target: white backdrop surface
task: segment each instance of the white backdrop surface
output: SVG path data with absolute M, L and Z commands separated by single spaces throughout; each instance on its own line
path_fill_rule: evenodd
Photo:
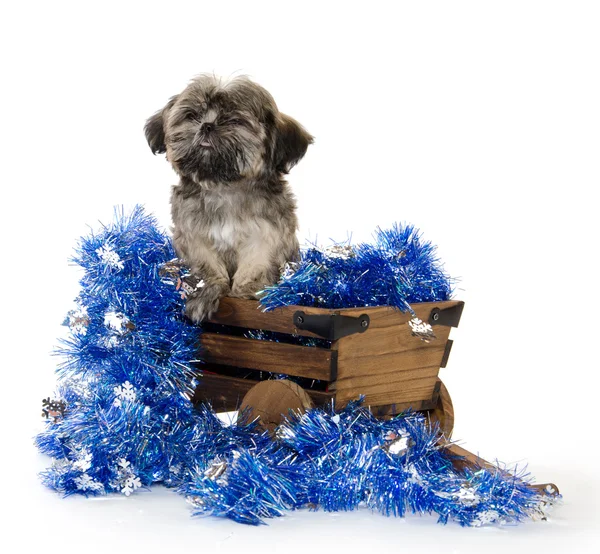
M 597 444 L 598 360 L 597 350 L 599 133 L 600 125 L 600 10 L 596 2 L 518 1 L 490 2 L 111 2 L 3 2 L 0 29 L 2 66 L 0 143 L 3 347 L 2 483 L 6 528 L 2 541 L 16 551 L 58 549 L 64 552 L 138 551 L 281 552 L 384 550 L 437 553 L 558 551 L 593 552 L 599 544 Z M 169 190 L 176 177 L 162 156 L 152 157 L 142 132 L 144 121 L 195 74 L 208 71 L 221 75 L 247 74 L 271 91 L 281 110 L 300 120 L 317 140 L 289 177 L 298 199 L 302 238 L 368 240 L 374 228 L 402 220 L 414 223 L 436 244 L 450 274 L 461 278 L 455 297 L 467 302 L 448 365 L 441 374 L 452 395 L 456 414 L 455 439 L 489 459 L 526 464 L 539 482 L 555 481 L 565 498 L 549 522 L 506 528 L 462 529 L 454 523 L 442 528 L 429 516 L 396 520 L 365 512 L 334 514 L 296 512 L 256 529 L 213 518 L 193 519 L 183 498 L 160 487 L 128 498 L 66 499 L 42 488 L 35 474 L 49 462 L 34 451 L 31 438 L 41 427 L 41 398 L 52 393 L 56 360 L 50 353 L 64 329 L 59 325 L 77 293 L 78 272 L 66 263 L 76 239 L 99 221 L 110 221 L 114 205 L 143 204 L 169 227 Z

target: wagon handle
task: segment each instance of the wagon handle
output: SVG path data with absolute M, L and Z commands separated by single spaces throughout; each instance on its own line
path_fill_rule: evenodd
M 432 309 L 428 321 L 430 325 L 438 325 L 452 327 L 458 327 L 464 307 L 464 302 L 459 302 L 450 308 L 440 309 L 436 307 Z
M 502 474 L 510 478 L 512 474 L 501 468 L 497 465 L 493 464 L 473 453 L 455 443 L 450 442 L 443 438 L 440 442 L 446 452 L 450 454 L 451 458 L 451 462 L 456 469 L 461 470 L 468 467 L 475 471 L 481 468 L 483 468 L 493 472 L 498 471 Z M 535 484 L 527 483 L 530 487 L 535 489 L 540 493 L 551 497 L 560 495 L 560 491 L 554 483 L 547 483 Z
M 293 316 L 293 325 L 299 329 L 308 331 L 328 340 L 337 340 L 341 338 L 352 334 L 365 332 L 368 328 L 370 324 L 370 319 L 368 315 L 364 314 L 354 317 L 337 314 L 323 314 L 315 315 L 307 314 L 302 311 L 296 311 Z

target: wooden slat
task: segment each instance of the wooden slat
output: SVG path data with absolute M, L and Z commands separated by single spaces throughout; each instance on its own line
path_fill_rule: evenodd
M 199 379 L 199 384 L 192 399 L 193 404 L 205 402 L 209 402 L 216 411 L 233 411 L 238 409 L 242 400 L 246 394 L 258 381 L 225 376 L 204 372 Z M 330 402 L 334 394 L 321 391 L 315 391 L 311 389 L 304 389 L 308 394 L 316 406 L 320 406 Z
M 296 311 L 301 310 L 310 315 L 326 315 L 339 314 L 357 317 L 364 313 L 368 314 L 371 321 L 368 333 L 370 329 L 406 324 L 412 316 L 390 306 L 340 309 L 335 310 L 309 307 L 289 306 L 278 308 L 265 313 L 258 301 L 225 297 L 221 299 L 218 311 L 209 322 L 253 329 L 259 329 L 305 336 L 317 336 L 310 332 L 298 329 L 293 325 L 293 315 Z M 444 302 L 423 303 L 415 304 L 413 307 L 421 319 L 428 319 L 429 314 L 434 307 L 443 309 L 457 305 L 460 301 L 446 301 Z
M 385 383 L 379 382 L 369 387 L 361 387 L 360 392 L 353 389 L 336 389 L 336 404 L 343 405 L 349 401 L 356 399 L 361 395 L 365 395 L 365 403 L 372 406 L 387 405 L 396 403 L 401 404 L 415 405 L 423 401 L 428 401 L 432 399 L 434 394 L 435 384 L 437 376 L 404 382 L 400 384 L 394 385 L 398 388 L 390 389 Z
M 262 370 L 272 372 L 327 381 L 331 381 L 332 366 L 334 362 L 334 356 L 331 350 L 322 348 L 301 346 L 262 340 L 244 338 L 212 333 L 203 333 L 201 337 L 201 344 L 204 351 L 204 361 L 211 363 Z
M 216 411 L 232 411 L 237 410 L 244 396 L 256 382 L 251 380 L 216 375 L 205 372 L 199 379 L 199 383 L 192 399 L 193 404 L 205 402 L 210 403 Z
M 379 376 L 387 379 L 391 374 L 400 373 L 412 370 L 436 366 L 439 370 L 444 351 L 444 344 L 431 344 L 424 348 L 417 342 L 414 350 L 410 350 L 378 354 L 377 346 L 378 342 L 376 340 L 372 350 L 364 348 L 357 348 L 350 352 L 338 349 L 338 381 L 346 381 L 350 384 L 349 378 L 354 378 Z M 410 378 L 407 373 L 401 378 Z M 376 339 L 376 335 L 371 336 Z
M 336 390 L 352 389 L 366 391 L 361 394 L 366 394 L 370 391 L 381 390 L 397 391 L 416 381 L 436 379 L 440 369 L 436 366 L 431 367 L 407 369 L 404 368 L 393 370 L 387 373 L 377 375 L 381 378 L 373 379 L 373 375 L 365 375 L 358 377 L 350 377 L 339 379 L 335 382 L 334 386 Z
M 331 402 L 334 397 L 334 394 L 329 392 L 319 391 L 306 388 L 304 389 L 311 398 L 315 406 L 322 406 Z
M 396 308 L 388 306 L 382 306 L 378 307 L 358 308 L 348 308 L 335 311 L 343 315 L 357 317 L 365 312 L 370 318 L 369 330 L 391 327 L 399 325 L 407 325 L 409 320 L 414 317 L 412 314 L 403 312 Z M 437 307 L 441 310 L 455 306 L 464 302 L 451 300 L 438 302 L 416 303 L 411 306 L 420 319 L 427 321 L 432 310 Z M 433 326 L 436 332 L 445 327 L 439 326 Z
M 372 406 L 371 411 L 376 417 L 381 418 L 391 417 L 397 415 L 410 409 L 413 411 L 426 411 L 434 408 L 434 401 L 417 401 L 410 403 L 400 403 L 385 405 Z
M 315 334 L 295 328 L 293 324 L 293 314 L 299 309 L 311 314 L 315 313 L 330 313 L 330 311 L 311 308 L 300 308 L 293 306 L 289 306 L 265 312 L 257 301 L 225 297 L 221 299 L 218 311 L 212 317 L 209 322 L 251 329 L 258 329 L 297 335 L 316 337 Z

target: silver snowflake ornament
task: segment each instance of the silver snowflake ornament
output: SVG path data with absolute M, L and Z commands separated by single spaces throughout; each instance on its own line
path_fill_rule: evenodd
M 478 527 L 491 524 L 499 521 L 499 513 L 494 510 L 485 510 L 478 514 L 476 518 L 471 522 L 471 526 Z
M 457 498 L 460 503 L 466 506 L 474 506 L 480 503 L 480 497 L 472 487 L 465 486 L 460 488 L 454 496 Z
M 118 462 L 118 465 L 121 470 L 124 470 L 129 471 L 129 469 L 131 465 L 129 461 L 124 458 L 120 458 Z
M 124 265 L 118 253 L 114 251 L 112 245 L 106 244 L 97 249 L 95 251 L 99 258 L 108 266 L 115 269 L 120 270 L 124 269 Z
M 408 324 L 411 329 L 412 335 L 418 337 L 425 342 L 430 342 L 431 340 L 436 338 L 432 327 L 429 323 L 425 322 L 418 318 L 415 317 L 408 321 Z
M 55 424 L 59 421 L 64 417 L 66 410 L 66 403 L 62 400 L 53 400 L 49 397 L 42 400 L 42 417 L 48 419 L 52 418 Z
M 113 402 L 113 406 L 117 407 L 121 407 L 124 401 L 132 402 L 136 400 L 137 396 L 135 390 L 133 386 L 129 381 L 125 381 L 121 386 L 114 387 L 114 392 L 116 397 Z
M 125 314 L 114 310 L 110 310 L 104 313 L 104 325 L 110 330 L 122 336 L 135 329 L 135 325 L 131 321 Z
M 129 461 L 124 458 L 120 458 L 117 462 L 117 475 L 115 480 L 110 485 L 126 496 L 130 496 L 133 492 L 142 486 L 141 480 L 135 474 L 133 467 Z
M 68 326 L 74 334 L 85 336 L 86 335 L 90 320 L 88 315 L 87 310 L 83 305 L 77 308 L 68 312 L 67 317 L 64 324 Z
M 297 270 L 298 266 L 298 262 L 287 262 L 280 267 L 280 281 L 284 281 L 288 280 L 293 277 Z
M 414 442 L 410 436 L 399 429 L 397 432 L 389 431 L 385 437 L 386 443 L 383 447 L 391 454 L 401 456 L 407 453 L 410 448 L 414 446 Z
M 79 490 L 86 491 L 95 491 L 99 492 L 104 490 L 103 484 L 97 481 L 87 474 L 85 473 L 73 480 Z
M 126 496 L 130 496 L 133 492 L 142 486 L 141 480 L 137 477 L 133 475 L 127 478 L 126 478 L 121 489 L 121 493 Z
M 329 258 L 339 259 L 343 260 L 347 260 L 356 256 L 356 254 L 353 247 L 349 245 L 334 245 L 325 249 L 324 252 Z
M 92 462 L 92 455 L 85 447 L 78 453 L 77 460 L 73 464 L 73 468 L 85 472 L 91 468 Z

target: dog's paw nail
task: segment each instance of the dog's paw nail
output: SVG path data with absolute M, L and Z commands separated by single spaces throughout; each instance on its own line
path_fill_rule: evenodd
M 199 323 L 208 319 L 218 310 L 220 298 L 226 294 L 225 287 L 217 285 L 207 285 L 199 290 L 187 299 L 186 306 L 186 316 L 194 322 Z

